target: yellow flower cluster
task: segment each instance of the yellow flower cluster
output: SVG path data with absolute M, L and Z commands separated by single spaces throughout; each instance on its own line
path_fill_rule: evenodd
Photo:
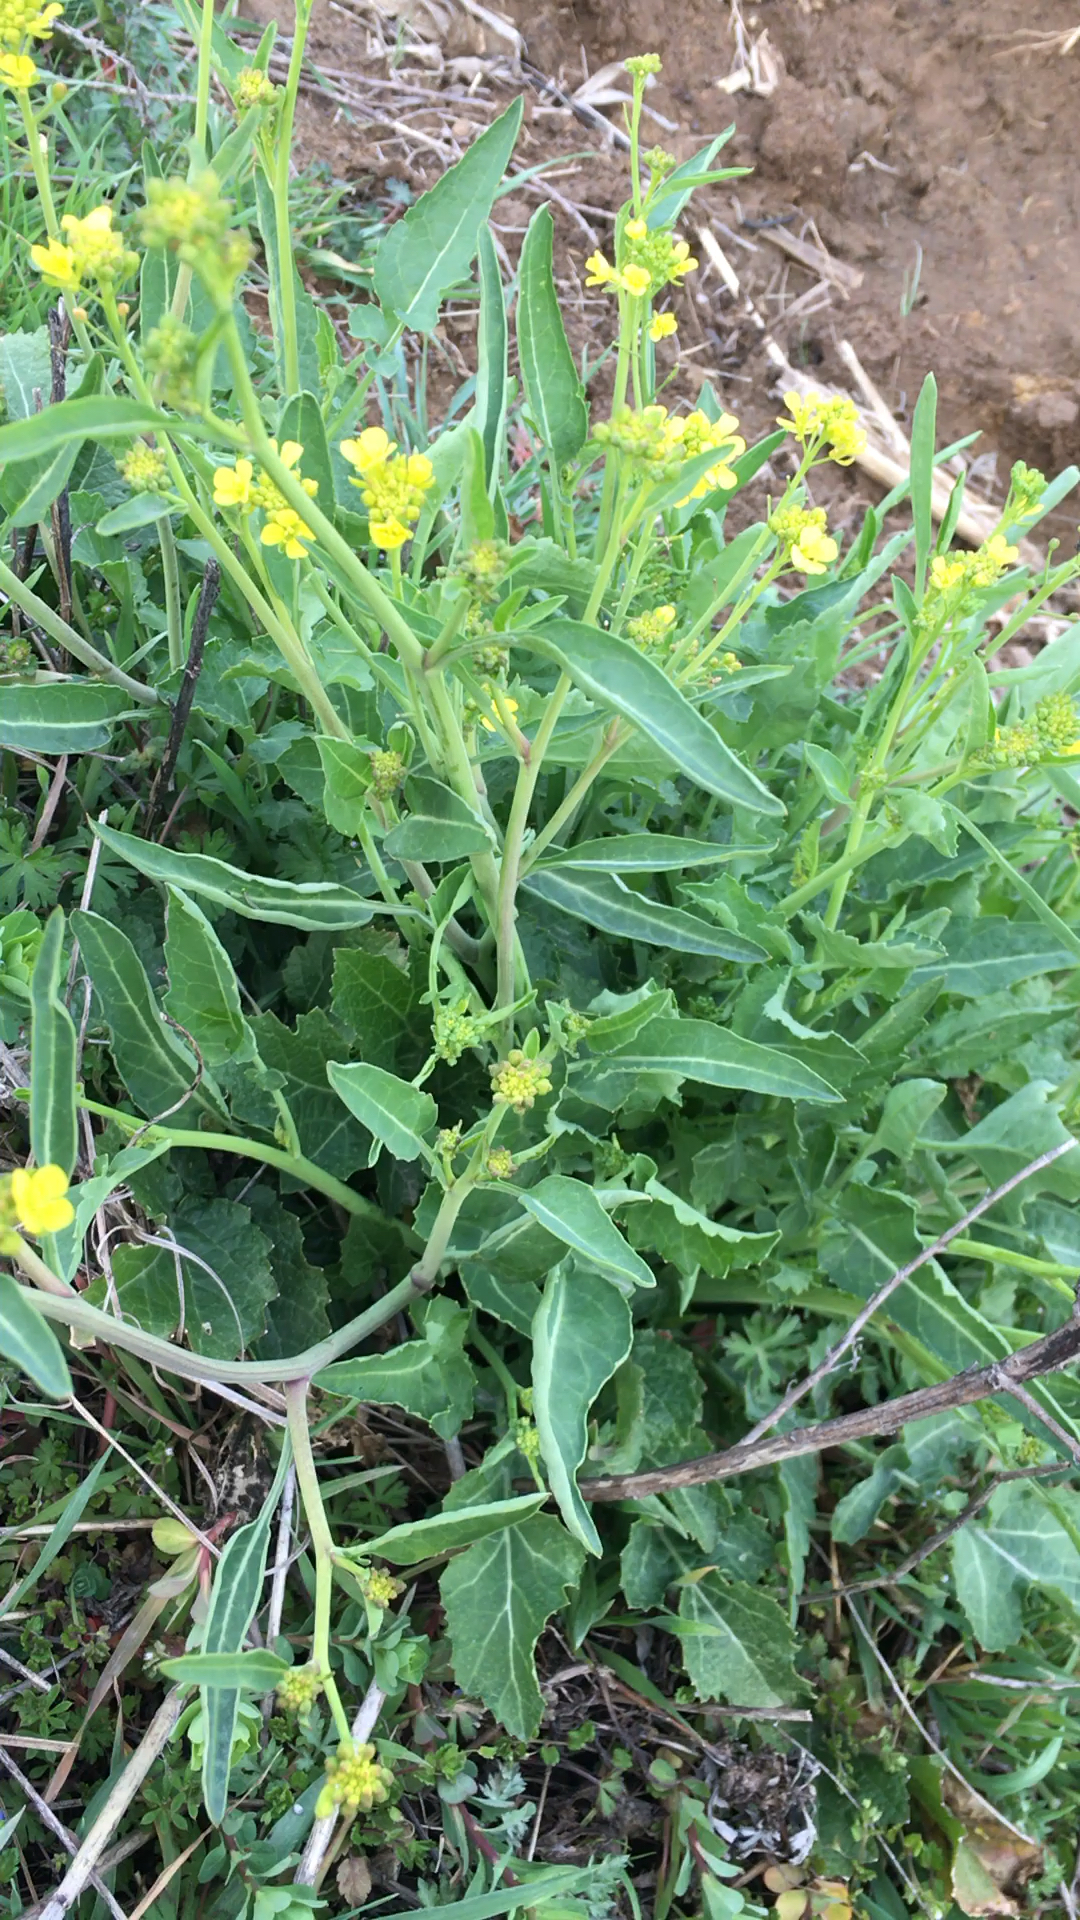
M 677 617 L 674 605 L 666 604 L 634 617 L 627 624 L 627 633 L 636 643 L 644 647 L 655 647 L 666 640 Z
M 639 298 L 655 296 L 666 284 L 681 286 L 686 274 L 696 269 L 698 262 L 691 254 L 688 243 L 666 229 L 650 230 L 644 218 L 633 218 L 624 227 L 616 265 L 612 265 L 599 249 L 587 259 L 586 286 L 601 286 Z
M 35 39 L 44 42 L 50 39 L 55 21 L 62 16 L 64 9 L 56 0 L 42 8 L 37 0 L 0 0 L 0 46 L 18 51 L 24 50 L 27 42 Z
M 384 1569 L 377 1569 L 358 1564 L 354 1569 L 358 1584 L 366 1599 L 371 1605 L 385 1609 L 404 1591 L 404 1582 Z
M 994 738 L 977 757 L 986 767 L 1007 767 L 1034 766 L 1044 762 L 1080 754 L 1080 723 L 1072 697 L 1061 692 L 1046 696 L 1038 701 L 1028 720 L 1003 729 L 997 729 Z
M 102 204 L 81 218 L 69 214 L 62 217 L 61 227 L 68 239 L 65 243 L 51 237 L 46 245 L 36 244 L 30 247 L 30 258 L 47 286 L 74 296 L 86 281 L 94 281 L 110 286 L 138 266 L 137 256 L 126 248 L 122 236 L 112 228 L 112 207 Z
M 274 104 L 278 97 L 278 89 L 263 70 L 255 68 L 245 68 L 240 73 L 235 84 L 234 98 L 236 107 L 243 112 L 255 106 L 265 106 Z
M 392 1772 L 375 1761 L 373 1744 L 355 1745 L 342 1741 L 337 1756 L 328 1760 L 326 1766 L 328 1778 L 316 1801 L 315 1814 L 316 1819 L 328 1818 L 340 1806 L 352 1811 L 358 1810 L 369 1811 L 374 1804 L 380 1804 L 386 1800 L 393 1784 Z
M 478 1031 L 475 1019 L 469 1012 L 467 999 L 463 997 L 450 1005 L 438 1005 L 435 1010 L 433 1024 L 433 1045 L 436 1056 L 448 1064 L 457 1064 L 465 1051 L 477 1043 Z
M 0 85 L 15 91 L 26 91 L 42 77 L 29 54 L 17 53 L 0 53 Z
M 824 451 L 826 457 L 841 465 L 850 465 L 866 445 L 866 435 L 860 423 L 857 407 L 847 396 L 828 397 L 812 390 L 803 395 L 792 389 L 783 396 L 788 415 L 778 417 L 777 424 L 790 431 L 803 447 L 817 456 Z
M 536 1099 L 551 1092 L 552 1085 L 547 1062 L 542 1059 L 529 1059 L 521 1049 L 515 1048 L 508 1053 L 506 1059 L 489 1068 L 493 1091 L 492 1097 L 494 1106 L 509 1106 L 522 1115 L 534 1105 Z
M 290 1669 L 280 1680 L 276 1689 L 277 1702 L 284 1709 L 302 1716 L 310 1710 L 323 1688 L 323 1680 L 317 1669 L 311 1664 Z
M 600 422 L 594 429 L 594 437 L 603 444 L 613 445 L 658 480 L 674 477 L 686 462 L 710 451 L 719 456 L 678 505 L 703 496 L 718 486 L 735 487 L 738 479 L 729 463 L 745 452 L 745 441 L 737 434 L 738 420 L 724 413 L 713 423 L 700 408 L 685 416 L 670 415 L 663 405 L 653 404 L 637 411 L 623 405 L 608 423 Z
M 36 1169 L 16 1168 L 10 1174 L 0 1177 L 0 1251 L 13 1252 L 19 1228 L 35 1237 L 59 1231 L 70 1225 L 74 1218 L 74 1208 L 67 1197 L 69 1182 L 61 1167 L 50 1164 Z
M 145 441 L 137 441 L 117 463 L 120 473 L 134 492 L 157 492 L 165 485 L 168 477 L 168 468 L 165 454 L 161 449 L 149 446 Z
M 516 1164 L 510 1151 L 505 1148 L 493 1148 L 488 1154 L 486 1162 L 486 1171 L 489 1177 L 500 1180 L 510 1178 L 516 1170 Z
M 371 758 L 372 781 L 371 786 L 374 797 L 381 802 L 391 799 L 401 785 L 405 774 L 405 761 L 397 751 L 386 749 L 380 749 L 373 752 Z
M 214 501 L 218 506 L 243 511 L 261 509 L 266 517 L 259 538 L 264 546 L 283 546 L 286 557 L 297 560 L 306 556 L 307 548 L 304 542 L 314 540 L 313 531 L 287 503 L 277 487 L 260 468 L 257 476 L 252 461 L 240 456 L 232 466 L 220 466 L 214 473 Z M 276 441 L 271 440 L 271 445 L 285 466 L 291 470 L 296 466 L 303 453 L 302 445 L 294 441 L 286 441 L 278 449 Z M 304 491 L 311 498 L 318 492 L 318 482 L 297 476 Z
M 828 532 L 826 511 L 822 508 L 805 508 L 793 502 L 778 506 L 769 517 L 768 525 L 780 544 L 785 560 L 799 570 L 809 575 L 823 574 L 838 555 L 838 544 Z
M 374 545 L 389 551 L 398 549 L 410 539 L 427 494 L 435 483 L 434 467 L 425 454 L 399 454 L 396 445 L 379 426 L 363 429 L 359 437 L 341 442 L 341 453 L 357 470 L 358 477 L 350 476 L 352 484 L 360 489 L 364 503 L 369 511 L 369 534 Z

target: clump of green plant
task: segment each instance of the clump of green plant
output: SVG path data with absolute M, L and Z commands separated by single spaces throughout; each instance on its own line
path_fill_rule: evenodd
M 563 329 L 546 207 L 529 224 L 511 312 L 488 222 L 522 118 L 516 101 L 381 239 L 351 361 L 295 271 L 289 157 L 308 9 L 300 7 L 286 86 L 268 81 L 271 28 L 253 58 L 203 9 L 190 160 L 80 214 L 58 211 L 50 178 L 48 40 L 57 12 L 10 1 L 0 75 L 17 102 L 46 235 L 28 254 L 68 328 L 65 397 L 34 411 L 39 345 L 14 337 L 0 493 L 21 563 L 0 565 L 10 617 L 0 697 L 5 831 L 34 852 L 3 929 L 5 1045 L 29 1033 L 29 1069 L 0 1182 L 0 1351 L 57 1404 L 95 1341 L 133 1374 L 281 1396 L 267 1494 L 252 1518 L 162 1540 L 174 1647 L 159 1662 L 216 1839 L 192 1871 L 228 1883 L 229 1914 L 306 1911 L 327 1859 L 320 1821 L 423 1872 L 427 1851 L 400 1811 L 409 1780 L 437 1793 L 456 1855 L 488 1892 L 508 1864 L 523 1904 L 607 1913 L 623 1884 L 605 1865 L 538 1869 L 510 1774 L 489 1786 L 500 1845 L 466 1805 L 477 1783 L 424 1699 L 495 1722 L 501 1764 L 528 1755 L 546 1714 L 535 1648 L 555 1615 L 571 1648 L 682 1717 L 720 1699 L 817 1776 L 812 1867 L 769 1885 L 788 1911 L 850 1912 L 858 1882 L 875 1914 L 968 1885 L 971 1830 L 943 1797 L 945 1764 L 1047 1837 L 1080 1782 L 1064 1708 L 1075 1653 L 1058 1597 L 1080 1582 L 1075 1498 L 1059 1477 L 1080 1428 L 1064 1365 L 1074 1356 L 1076 1029 L 1076 657 L 1070 631 L 1019 670 L 994 657 L 1080 564 L 1026 565 L 1024 541 L 1077 481 L 1016 466 L 997 524 L 973 553 L 952 547 L 964 486 L 934 529 L 935 388 L 928 380 L 913 417 L 911 474 L 844 549 L 812 495 L 818 468 L 854 461 L 864 438 L 851 402 L 791 391 L 775 431 L 753 448 L 707 387 L 692 410 L 659 401 L 692 255 L 677 226 L 694 191 L 720 180 L 718 138 L 685 163 L 639 141 L 650 54 L 630 59 L 630 194 L 588 282 L 610 294 L 616 372 L 610 408 L 591 410 Z M 392 1405 L 431 1427 L 457 1474 L 443 1500 L 385 1525 L 321 1468 L 312 1444 L 312 1389 L 320 1405 Z M 733 1768 L 707 1793 L 658 1761 L 647 1774 L 666 1824 L 656 1912 L 748 1913 L 730 1850 L 777 1850 L 766 1804 L 740 1822 Z M 403 343 L 430 334 L 476 263 L 480 359 L 469 413 L 420 444 Z M 294 1480 L 309 1549 L 302 1607 L 262 1612 L 274 1512 Z M 903 1590 L 825 1641 L 819 1586 L 842 1549 L 852 1582 Z M 1013 1719 L 948 1694 L 957 1648 L 987 1683 L 1064 1682 Z M 662 1629 L 678 1671 L 667 1696 L 627 1657 L 626 1621 Z M 189 1779 L 170 1774 L 148 1790 L 177 1850 L 196 1831 Z M 243 297 L 260 252 L 270 284 L 270 339 L 253 331 Z M 106 1269 L 91 1225 L 124 1194 Z M 861 1711 L 892 1738 L 888 1760 L 868 1758 Z M 729 538 L 726 509 L 745 490 L 759 515 Z M 908 1782 L 939 1836 L 928 1871 Z M 520 416 L 535 452 L 512 469 L 508 426 Z M 1056 1807 L 1035 1749 L 1057 1741 Z M 894 1528 L 903 1551 L 879 1573 L 874 1542 Z M 234 105 L 230 126 L 210 114 L 214 80 Z M 277 1696 L 269 1734 L 251 1700 Z M 89 988 L 77 1023 L 67 982 Z

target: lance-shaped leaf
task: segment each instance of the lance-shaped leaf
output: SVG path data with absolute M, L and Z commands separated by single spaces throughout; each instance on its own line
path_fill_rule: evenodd
M 213 1068 L 231 1057 L 243 1045 L 246 1029 L 235 972 L 223 945 L 201 909 L 177 888 L 169 888 L 165 953 L 169 984 L 164 1003 L 172 1018 L 192 1036 L 206 1064 Z
M 437 1118 L 437 1106 L 431 1095 L 381 1068 L 365 1062 L 343 1065 L 330 1062 L 326 1069 L 332 1087 L 351 1112 L 394 1157 L 400 1160 L 430 1159 L 430 1149 L 422 1136 L 433 1127 Z
M 56 1335 L 35 1306 L 28 1291 L 8 1275 L 0 1275 L 0 1355 L 27 1375 L 43 1393 L 55 1400 L 65 1400 L 72 1393 L 72 1385 L 65 1356 Z
M 676 951 L 746 962 L 766 959 L 766 950 L 740 933 L 720 930 L 694 915 L 641 895 L 625 885 L 615 873 L 535 868 L 523 884 L 526 890 L 545 902 L 603 932 Z
M 373 906 L 350 889 L 330 882 L 288 882 L 250 875 L 212 856 L 180 853 L 95 823 L 94 832 L 108 846 L 148 878 L 208 900 L 251 919 L 291 926 L 300 930 L 330 932 L 364 925 L 372 918 Z
M 605 1054 L 602 1066 L 669 1074 L 712 1086 L 742 1089 L 797 1100 L 835 1102 L 841 1097 L 820 1075 L 780 1049 L 748 1040 L 708 1021 L 661 1017 L 650 1020 L 625 1047 Z M 577 1063 L 570 1072 L 587 1080 L 593 1071 L 589 1063 Z
M 406 1522 L 363 1544 L 362 1555 L 388 1560 L 395 1565 L 412 1565 L 429 1558 L 461 1549 L 530 1517 L 547 1499 L 546 1493 L 540 1491 L 513 1498 L 436 1514 L 415 1522 Z
M 784 807 L 726 745 L 712 725 L 671 682 L 661 668 L 627 642 L 593 626 L 557 618 L 528 636 L 528 645 L 554 659 L 588 695 L 602 707 L 616 711 L 643 731 L 686 776 L 706 791 L 756 813 L 783 816 Z
M 602 1206 L 594 1188 L 579 1180 L 555 1174 L 545 1177 L 535 1187 L 515 1193 L 519 1202 L 541 1225 L 579 1255 L 585 1265 L 624 1289 L 655 1286 L 655 1278 L 650 1268 L 629 1246 Z
M 529 410 L 543 444 L 558 469 L 574 458 L 588 434 L 588 413 L 581 380 L 567 339 L 553 273 L 553 218 L 548 206 L 538 208 L 529 225 L 521 253 L 516 323 L 519 359 Z
M 63 911 L 57 907 L 47 923 L 31 977 L 31 1146 L 38 1166 L 59 1165 L 70 1178 L 78 1153 L 78 1127 L 76 1101 L 76 1030 L 61 993 L 61 972 L 65 921 Z
M 634 1336 L 627 1300 L 600 1276 L 589 1273 L 568 1274 L 562 1266 L 550 1276 L 533 1323 L 532 1385 L 534 1414 L 549 1480 L 567 1527 L 590 1553 L 599 1555 L 601 1547 L 596 1527 L 576 1485 L 576 1473 L 585 1457 L 588 1439 L 588 1411 L 603 1385 L 628 1356 Z
M 117 721 L 133 712 L 131 698 L 119 687 L 85 679 L 0 684 L 0 747 L 49 756 L 97 751 L 107 746 Z

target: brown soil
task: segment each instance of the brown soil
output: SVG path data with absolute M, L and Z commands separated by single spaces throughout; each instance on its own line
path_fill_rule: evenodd
M 1022 29 L 1012 0 L 740 0 L 640 0 L 488 0 L 525 34 L 529 66 L 573 91 L 584 75 L 633 51 L 657 50 L 665 65 L 647 100 L 668 125 L 652 120 L 646 134 L 684 157 L 733 120 L 736 130 L 721 161 L 754 169 L 751 177 L 705 191 L 696 203 L 791 362 L 820 369 L 822 378 L 851 387 L 835 344 L 846 337 L 903 424 L 928 369 L 939 379 L 942 431 L 951 438 L 982 429 L 978 479 L 1000 495 L 1012 460 L 1021 456 L 1051 472 L 1080 457 L 1080 51 L 1022 43 L 1080 26 L 1080 0 L 1043 0 Z M 409 73 L 434 90 L 429 114 L 401 105 L 398 127 L 355 121 L 309 95 L 300 120 L 306 146 L 347 176 L 403 177 L 419 189 L 520 89 L 504 40 L 449 0 L 444 0 L 441 73 L 381 58 L 360 17 L 334 5 L 315 8 L 314 59 L 364 75 Z M 605 301 L 583 290 L 584 260 L 595 241 L 610 242 L 610 215 L 625 193 L 624 158 L 597 132 L 529 89 L 519 164 L 593 150 L 554 177 L 562 277 L 576 343 L 599 352 L 610 320 Z M 705 376 L 755 435 L 776 413 L 776 400 L 757 331 L 713 270 L 701 271 L 681 305 L 679 385 L 692 394 Z M 823 245 L 863 277 L 849 298 L 832 287 L 827 308 L 786 316 L 818 277 L 779 251 L 762 222 Z M 749 44 L 766 31 L 782 77 L 768 98 L 717 89 L 736 63 L 735 26 L 740 18 Z M 495 218 L 509 258 L 544 188 L 500 201 Z M 400 0 L 400 21 L 430 35 L 434 0 Z M 468 326 L 450 323 L 444 345 L 453 369 L 468 363 Z M 248 0 L 250 13 L 282 15 L 274 0 Z M 383 93 L 375 104 L 393 115 L 394 98 Z

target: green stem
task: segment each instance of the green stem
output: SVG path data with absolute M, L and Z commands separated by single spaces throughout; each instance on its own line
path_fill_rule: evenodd
M 528 872 L 538 857 L 571 819 L 604 766 L 627 740 L 633 736 L 634 728 L 619 720 L 615 720 L 607 728 L 603 744 L 580 774 L 563 801 L 531 844 L 521 863 L 521 874 Z
M 299 351 L 290 213 L 290 165 L 294 116 L 311 8 L 301 0 L 295 11 L 293 41 L 284 94 L 280 105 L 276 145 L 273 193 L 279 273 L 281 339 L 279 349 L 284 370 L 285 399 L 300 392 Z
M 172 1128 L 162 1125 L 147 1125 L 131 1115 L 86 1098 L 78 1102 L 82 1109 L 112 1122 L 122 1130 L 150 1141 L 167 1140 L 171 1146 L 229 1153 L 261 1162 L 291 1176 L 323 1194 L 352 1215 L 375 1221 L 384 1218 L 380 1208 L 307 1158 L 244 1136 Z
M 157 522 L 165 591 L 169 662 L 170 672 L 181 671 L 185 663 L 183 625 L 177 550 L 170 519 L 166 517 Z
M 212 72 L 212 53 L 214 18 L 214 0 L 203 0 L 196 83 L 196 104 L 193 143 L 195 150 L 190 173 L 200 172 L 207 162 L 207 141 L 209 106 Z
M 53 1297 L 65 1300 L 78 1300 L 78 1294 L 64 1279 L 56 1274 L 41 1257 L 20 1235 L 16 1243 L 8 1249 L 10 1255 L 33 1282 L 40 1291 Z
M 150 1334 L 87 1303 L 81 1296 L 61 1299 L 52 1294 L 34 1292 L 34 1303 L 46 1319 L 63 1324 L 91 1341 L 131 1353 L 167 1373 L 192 1381 L 217 1381 L 240 1385 L 250 1381 L 275 1384 L 313 1375 L 338 1360 L 410 1305 L 427 1287 L 411 1273 L 378 1301 L 337 1331 L 298 1355 L 249 1361 L 226 1360 L 196 1354 Z
M 47 232 L 50 239 L 60 242 L 61 232 L 53 200 L 47 159 L 42 144 L 44 138 L 30 105 L 28 90 L 21 89 L 16 92 L 27 143 L 28 153 Z M 76 299 L 65 290 L 63 297 L 65 308 L 76 336 L 87 359 L 91 357 L 93 348 L 83 320 L 76 318 Z
M 1056 1263 L 1043 1261 L 988 1242 L 958 1238 L 951 1242 L 949 1248 L 950 1253 L 1012 1267 L 1045 1280 L 1052 1285 L 1054 1291 L 1071 1300 L 1075 1299 L 1077 1281 L 1080 1276 L 1080 1269 Z
M 0 590 L 52 639 L 96 675 L 121 689 L 138 705 L 151 706 L 160 703 L 160 696 L 155 690 L 136 681 L 86 641 L 57 613 L 20 580 L 6 564 L 0 561 Z
M 508 1008 L 519 997 L 517 989 L 518 945 L 516 931 L 516 896 L 521 870 L 522 850 L 531 804 L 547 750 L 564 703 L 572 686 L 571 676 L 563 671 L 548 701 L 542 722 L 519 769 L 505 837 L 499 872 L 496 926 L 497 940 L 497 1007 Z
M 312 1662 L 321 1679 L 340 1740 L 347 1744 L 351 1738 L 351 1729 L 331 1669 L 330 1646 L 330 1623 L 335 1547 L 322 1498 L 310 1438 L 308 1408 L 309 1379 L 301 1378 L 287 1383 L 284 1390 L 287 1418 L 298 1487 L 309 1531 L 315 1567 L 315 1598 L 312 1646 Z
M 520 1389 L 502 1358 L 476 1326 L 475 1317 L 469 1337 L 470 1342 L 482 1356 L 502 1386 L 506 1400 L 507 1418 L 507 1431 L 513 1427 L 518 1417 L 518 1397 Z
M 825 926 L 832 931 L 837 927 L 850 879 L 851 873 L 876 796 L 876 787 L 866 787 L 860 796 L 850 822 L 843 859 L 851 861 L 851 865 L 837 875 L 832 888 L 825 918 Z

